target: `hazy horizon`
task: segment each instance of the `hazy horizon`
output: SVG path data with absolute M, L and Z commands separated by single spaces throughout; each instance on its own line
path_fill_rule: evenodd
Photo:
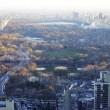
M 70 1 L 66 0 L 0 0 L 0 11 L 15 12 L 27 12 L 25 11 L 29 12 L 33 11 L 48 12 L 63 12 L 80 11 L 78 12 L 83 11 L 110 11 L 110 5 L 109 7 L 110 1 L 108 0 L 68 0 Z

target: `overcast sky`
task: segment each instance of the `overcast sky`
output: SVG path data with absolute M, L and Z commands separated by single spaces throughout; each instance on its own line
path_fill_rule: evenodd
M 73 10 L 71 11 L 76 10 L 74 11 L 79 10 L 84 10 L 95 11 L 93 10 L 103 11 L 103 10 L 105 11 L 110 10 L 110 0 L 0 0 L 0 10 L 25 10 L 29 11 L 28 10 L 54 10 L 58 11 L 63 10 Z

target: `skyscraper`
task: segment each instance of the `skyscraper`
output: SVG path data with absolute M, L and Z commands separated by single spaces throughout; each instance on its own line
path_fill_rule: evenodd
M 64 110 L 72 110 L 71 106 L 72 108 L 71 101 L 71 90 L 67 89 L 66 91 L 65 89 L 64 96 Z
M 94 109 L 97 110 L 110 110 L 110 72 L 106 71 L 102 71 L 101 73 L 100 71 L 100 77 L 94 84 L 94 94 L 95 98 L 94 103 Z

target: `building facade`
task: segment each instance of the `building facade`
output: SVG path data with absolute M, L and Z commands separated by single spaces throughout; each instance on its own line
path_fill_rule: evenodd
M 100 77 L 94 84 L 94 99 L 95 97 L 94 102 L 94 110 L 110 110 L 110 72 L 106 71 L 102 71 L 101 73 L 100 71 Z
M 0 110 L 14 110 L 14 101 L 6 99 L 5 97 L 0 97 Z

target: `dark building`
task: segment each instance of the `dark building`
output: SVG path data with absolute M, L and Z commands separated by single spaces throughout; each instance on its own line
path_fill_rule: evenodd
M 94 87 L 94 94 L 95 98 L 94 103 L 94 109 L 97 110 L 110 110 L 110 72 L 106 71 L 104 71 L 100 73 L 100 80 L 99 78 L 97 82 L 95 82 Z

